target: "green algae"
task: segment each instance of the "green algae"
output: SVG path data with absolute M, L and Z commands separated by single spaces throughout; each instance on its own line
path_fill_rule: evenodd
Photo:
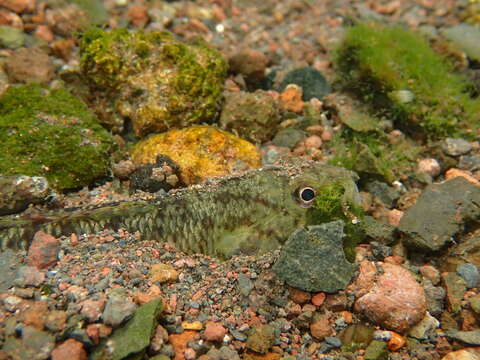
M 219 52 L 211 48 L 202 40 L 198 39 L 188 43 L 180 42 L 167 32 L 130 32 L 124 29 L 117 29 L 107 32 L 97 29 L 91 29 L 83 34 L 80 40 L 81 68 L 91 86 L 92 91 L 99 99 L 96 105 L 99 113 L 107 111 L 109 117 L 113 114 L 123 118 L 131 118 L 136 135 L 143 136 L 152 132 L 161 132 L 173 127 L 183 127 L 200 122 L 211 121 L 217 113 L 217 105 L 220 100 L 228 65 Z M 121 122 L 115 127 L 122 128 Z
M 416 160 L 419 154 L 423 151 L 422 147 L 416 144 L 410 139 L 401 137 L 394 142 L 391 142 L 386 134 L 380 130 L 374 130 L 366 132 L 359 132 L 346 128 L 341 133 L 336 135 L 332 142 L 332 146 L 335 155 L 329 161 L 330 164 L 347 168 L 358 173 L 364 178 L 377 178 L 391 183 L 396 180 L 403 178 L 414 173 L 416 165 Z
M 382 114 L 394 119 L 400 128 L 411 133 L 421 133 L 425 137 L 434 139 L 449 136 L 472 136 L 479 127 L 478 114 L 480 110 L 480 101 L 470 97 L 468 90 L 470 85 L 467 80 L 453 72 L 453 67 L 441 56 L 437 55 L 422 36 L 398 26 L 389 27 L 374 23 L 361 23 L 348 29 L 342 42 L 336 51 L 334 60 L 339 76 L 339 80 L 345 89 L 354 93 L 372 105 L 372 111 L 378 115 Z M 411 99 L 404 95 L 414 95 Z
M 359 224 L 363 221 L 364 213 L 362 207 L 345 196 L 346 194 L 346 189 L 343 183 L 333 181 L 319 188 L 317 197 L 314 206 L 307 214 L 307 225 L 316 225 L 339 220 L 343 222 L 345 226 L 344 231 L 346 236 L 345 237 L 343 246 L 346 258 L 353 263 L 355 255 L 355 246 L 362 241 L 364 237 L 364 232 Z
M 114 144 L 112 136 L 98 124 L 96 117 L 91 113 L 83 102 L 61 89 L 48 90 L 37 85 L 11 87 L 0 99 L 0 175 L 16 175 L 45 176 L 53 187 L 60 190 L 76 188 L 87 185 L 98 178 L 107 175 L 109 171 L 109 155 L 113 148 Z

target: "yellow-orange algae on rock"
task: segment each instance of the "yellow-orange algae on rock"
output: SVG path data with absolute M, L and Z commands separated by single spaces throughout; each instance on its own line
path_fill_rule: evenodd
M 170 131 L 152 136 L 136 144 L 132 152 L 132 159 L 136 164 L 155 163 L 157 155 L 162 154 L 168 156 L 180 166 L 182 181 L 187 185 L 201 182 L 208 178 L 228 174 L 237 169 L 252 169 L 261 167 L 261 155 L 257 148 L 252 144 L 232 134 L 212 126 L 194 126 L 184 129 Z

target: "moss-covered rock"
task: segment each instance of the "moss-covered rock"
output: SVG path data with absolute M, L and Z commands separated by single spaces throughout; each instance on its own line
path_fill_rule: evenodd
M 74 188 L 87 185 L 97 178 L 107 175 L 109 170 L 109 155 L 114 145 L 113 136 L 100 126 L 96 118 L 88 109 L 85 104 L 62 89 L 48 90 L 36 85 L 11 87 L 0 99 L 0 175 L 17 175 L 40 176 L 46 177 L 52 186 L 60 190 Z
M 436 54 L 422 36 L 397 26 L 389 27 L 373 23 L 361 23 L 349 29 L 335 55 L 335 63 L 339 74 L 339 78 L 344 87 L 371 103 L 376 113 L 386 114 L 395 119 L 399 126 L 411 132 L 421 132 L 429 138 L 458 135 L 474 135 L 479 126 L 480 101 L 472 99 L 467 92 L 469 84 L 464 78 L 452 72 L 452 67 L 443 58 Z
M 280 121 L 279 108 L 274 98 L 266 92 L 261 90 L 258 90 L 253 93 L 239 92 L 231 92 L 226 94 L 225 98 L 225 102 L 220 119 L 220 125 L 227 130 L 236 132 L 239 136 L 254 142 L 259 143 L 269 140 L 274 136 L 278 129 Z
M 181 167 L 181 180 L 188 185 L 201 182 L 210 177 L 228 174 L 237 168 L 242 169 L 249 169 L 261 167 L 261 155 L 254 145 L 234 135 L 211 126 L 193 126 L 187 129 L 177 130 L 171 130 L 165 133 L 154 135 L 136 144 L 132 151 L 132 160 L 138 164 L 155 163 L 158 155 L 162 154 L 167 156 Z
M 217 104 L 221 96 L 227 69 L 227 65 L 220 53 L 210 48 L 202 41 L 198 40 L 194 43 L 188 44 L 180 42 L 168 33 L 160 32 L 145 33 L 141 31 L 135 32 L 119 29 L 108 32 L 96 29 L 85 32 L 80 40 L 81 60 L 81 67 L 97 97 L 96 103 L 97 111 L 105 122 L 117 130 L 122 129 L 124 117 L 131 119 L 135 133 L 140 137 L 152 132 L 160 132 L 176 127 L 183 127 L 200 122 L 211 121 L 217 112 Z

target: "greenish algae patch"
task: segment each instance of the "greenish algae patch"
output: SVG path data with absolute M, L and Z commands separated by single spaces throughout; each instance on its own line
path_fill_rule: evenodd
M 95 116 L 91 113 L 83 102 L 61 89 L 49 90 L 36 85 L 11 87 L 0 99 L 0 175 L 16 175 L 43 176 L 47 178 L 53 187 L 60 190 L 75 188 L 87 185 L 97 178 L 107 175 L 109 171 L 109 157 L 114 145 L 113 136 L 100 126 Z
M 217 111 L 217 105 L 220 101 L 227 70 L 226 62 L 218 51 L 210 48 L 201 40 L 189 43 L 184 43 L 177 40 L 170 34 L 163 32 L 130 32 L 124 29 L 118 29 L 107 32 L 97 29 L 93 29 L 84 33 L 80 40 L 81 68 L 91 86 L 92 91 L 97 97 L 96 107 L 99 114 L 106 114 L 103 120 L 108 124 L 112 116 L 117 120 L 109 124 L 114 130 L 121 130 L 125 118 L 131 119 L 135 133 L 140 137 L 152 132 L 161 132 L 173 127 L 184 127 L 191 124 L 212 120 Z
M 363 210 L 360 204 L 353 201 L 352 202 L 344 183 L 334 181 L 319 188 L 317 197 L 314 205 L 307 214 L 307 225 L 316 225 L 334 221 L 340 220 L 345 224 L 344 233 L 345 231 L 344 248 L 345 256 L 349 261 L 353 262 L 355 255 L 355 246 L 363 240 L 364 233 L 361 224 L 364 215 Z
M 387 134 L 381 130 L 374 130 L 366 132 L 359 132 L 346 128 L 341 133 L 336 135 L 331 145 L 334 150 L 334 157 L 328 162 L 334 165 L 344 167 L 360 174 L 362 178 L 375 178 L 384 180 L 390 183 L 414 173 L 416 166 L 416 159 L 424 149 L 409 138 L 401 137 L 393 141 L 389 139 Z
M 452 72 L 452 66 L 444 59 L 437 55 L 422 36 L 398 26 L 387 27 L 376 23 L 361 23 L 350 28 L 336 51 L 334 60 L 339 74 L 339 79 L 344 88 L 358 95 L 371 104 L 375 114 L 384 114 L 394 119 L 399 127 L 412 133 L 420 131 L 427 138 L 438 138 L 448 136 L 473 136 L 479 126 L 478 115 L 480 111 L 480 101 L 471 98 L 468 93 L 469 83 L 466 79 Z

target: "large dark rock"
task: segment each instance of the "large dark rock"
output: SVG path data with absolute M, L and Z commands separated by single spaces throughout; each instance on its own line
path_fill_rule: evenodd
M 437 251 L 453 240 L 456 235 L 463 232 L 465 225 L 473 221 L 478 221 L 480 214 L 480 188 L 472 183 L 461 177 L 457 177 L 440 184 L 435 184 L 428 186 L 419 198 L 414 206 L 407 211 L 402 218 L 399 225 L 399 230 L 405 234 L 405 239 L 408 246 L 426 251 Z
M 291 286 L 305 291 L 316 292 L 322 291 L 332 293 L 345 288 L 352 278 L 355 269 L 355 265 L 347 261 L 344 253 L 342 244 L 344 235 L 343 230 L 343 221 L 336 221 L 316 226 L 310 226 L 305 229 L 300 229 L 294 232 L 287 241 L 281 251 L 279 260 L 274 266 L 274 270 L 278 277 Z

